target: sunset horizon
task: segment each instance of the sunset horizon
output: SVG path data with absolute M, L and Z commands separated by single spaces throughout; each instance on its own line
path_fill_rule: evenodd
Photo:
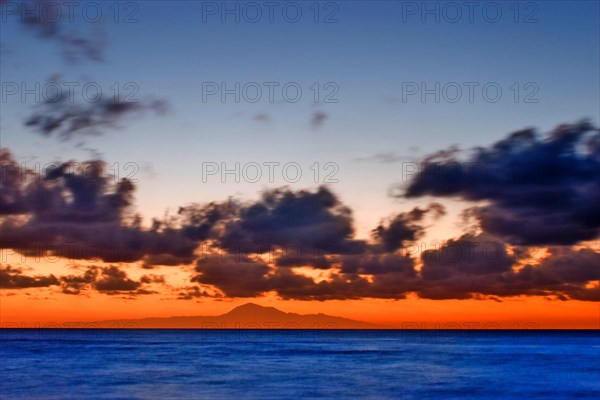
M 587 122 L 559 126 L 544 138 L 537 139 L 533 130 L 515 132 L 474 157 L 491 159 L 477 162 L 426 158 L 420 171 L 414 172 L 404 198 L 431 191 L 434 196 L 427 203 L 384 219 L 370 231 L 371 238 L 359 239 L 350 210 L 328 185 L 295 191 L 288 186 L 263 190 L 258 201 L 235 199 L 180 206 L 176 215 L 154 218 L 151 226 L 143 226 L 142 217 L 133 207 L 136 185 L 125 177 L 113 183 L 104 160 L 50 164 L 45 170 L 24 169 L 7 149 L 2 150 L 3 176 L 11 197 L 5 197 L 3 208 L 10 214 L 3 223 L 2 325 L 35 324 L 121 318 L 165 317 L 202 310 L 216 312 L 249 299 L 305 312 L 316 309 L 388 325 L 418 322 L 466 324 L 476 321 L 532 328 L 599 328 L 598 307 L 598 259 L 597 227 L 587 228 L 588 221 L 582 221 L 579 239 L 559 225 L 553 233 L 548 227 L 523 226 L 513 231 L 505 224 L 511 220 L 499 213 L 496 221 L 483 216 L 491 206 L 462 210 L 465 229 L 456 238 L 427 240 L 427 229 L 445 218 L 448 210 L 437 199 L 455 192 L 462 196 L 478 196 L 492 200 L 503 192 L 480 194 L 489 180 L 503 182 L 514 177 L 501 175 L 500 163 L 514 163 L 510 159 L 500 160 L 493 151 L 518 160 L 521 155 L 538 152 L 550 162 L 593 162 L 589 155 L 571 153 L 577 141 L 597 141 L 597 129 Z M 45 196 L 71 191 L 72 201 L 38 212 L 24 224 L 17 222 L 28 207 L 35 207 L 35 196 Z M 518 214 L 527 208 L 505 204 L 500 196 L 496 208 Z M 488 224 L 490 231 L 468 224 L 468 218 Z M 515 167 L 514 174 L 530 173 L 526 164 Z M 552 180 L 537 190 L 541 193 L 551 188 Z M 568 268 L 578 268 L 578 275 L 568 276 Z M 461 314 L 448 315 L 448 310 L 458 307 Z M 40 229 L 49 233 L 45 238 L 34 232 Z M 173 284 L 187 280 L 190 275 L 192 285 Z M 580 190 L 575 185 L 560 190 Z M 119 303 L 119 312 L 109 305 Z M 86 233 L 86 224 L 95 229 Z M 352 302 L 351 312 L 344 304 Z
M 201 315 L 185 315 L 151 316 L 132 318 L 123 318 L 103 320 L 81 320 L 60 322 L 50 321 L 46 323 L 36 323 L 29 325 L 25 322 L 3 324 L 2 328 L 11 329 L 163 329 L 272 329 L 351 329 L 436 330 L 517 330 L 558 329 L 598 329 L 593 320 L 589 326 L 584 324 L 578 325 L 572 321 L 561 321 L 569 325 L 549 325 L 541 326 L 525 319 L 521 322 L 512 322 L 512 320 L 491 320 L 487 321 L 480 318 L 461 321 L 450 321 L 446 320 L 434 321 L 430 318 L 409 320 L 398 322 L 371 320 L 358 320 L 345 315 L 323 314 L 317 309 L 311 308 L 311 313 L 288 312 L 284 309 L 277 308 L 269 303 L 259 304 L 255 302 L 246 302 L 233 306 L 224 313 Z M 256 317 L 253 313 L 241 314 L 222 322 L 217 318 L 251 306 L 263 309 L 272 309 L 282 313 L 288 314 L 289 318 L 282 322 L 276 318 L 266 319 L 261 316 Z M 313 317 L 317 315 L 321 315 L 328 318 L 337 318 L 346 319 L 363 325 L 348 326 L 334 322 L 322 323 L 315 321 L 306 324 L 300 324 L 300 317 Z
M 136 185 L 126 177 L 114 182 L 103 160 L 56 162 L 39 171 L 19 164 L 7 148 L 2 150 L 3 177 L 14 197 L 5 198 L 4 209 L 10 212 L 35 201 L 36 193 L 70 190 L 74 199 L 55 218 L 45 212 L 20 226 L 16 215 L 4 220 L 1 326 L 41 326 L 65 322 L 189 315 L 214 314 L 251 300 L 262 304 L 307 313 L 316 310 L 385 325 L 419 324 L 468 328 L 474 323 L 504 329 L 600 328 L 598 272 L 598 241 L 574 239 L 571 231 L 527 230 L 508 232 L 504 226 L 490 226 L 500 234 L 490 233 L 466 222 L 473 207 L 460 212 L 466 228 L 457 236 L 442 241 L 428 235 L 427 228 L 442 222 L 448 212 L 435 196 L 435 191 L 462 193 L 465 182 L 483 186 L 490 179 L 506 179 L 500 173 L 498 161 L 465 162 L 463 168 L 455 158 L 437 163 L 426 157 L 406 191 L 434 191 L 427 203 L 380 220 L 365 239 L 358 236 L 350 210 L 328 185 L 295 191 L 288 186 L 262 190 L 258 201 L 232 198 L 222 201 L 180 206 L 176 214 L 152 221 L 152 226 L 143 225 L 143 217 L 133 208 Z M 577 140 L 597 140 L 597 129 L 587 122 L 559 126 L 544 138 L 536 139 L 532 130 L 520 131 L 494 144 L 491 151 L 502 152 L 511 141 L 524 140 L 527 147 L 519 152 L 554 152 L 543 157 L 580 157 L 569 153 Z M 33 234 L 39 228 L 51 234 L 26 243 L 26 235 Z M 582 239 L 592 239 L 598 230 L 581 226 Z M 97 219 L 95 231 L 82 231 L 90 218 Z M 438 268 L 456 268 L 456 278 L 452 279 Z M 570 277 L 566 268 L 579 267 L 578 275 Z M 571 162 L 589 163 L 586 154 Z M 225 271 L 232 268 L 244 273 L 228 275 Z M 456 179 L 455 189 L 446 187 L 450 179 Z M 383 279 L 390 280 L 397 286 L 383 286 Z M 288 217 L 288 228 L 278 225 Z M 556 146 L 565 139 L 566 149 Z M 518 241 L 531 241 L 533 245 L 522 245 Z M 97 207 L 89 211 L 75 207 Z M 503 241 L 502 235 L 517 241 Z M 118 311 L 110 304 L 119 304 Z

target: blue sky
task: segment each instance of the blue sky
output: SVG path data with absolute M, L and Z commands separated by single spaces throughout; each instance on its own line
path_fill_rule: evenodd
M 220 19 L 221 15 L 202 15 L 208 3 L 222 7 L 222 2 L 140 2 L 135 23 L 123 24 L 124 9 L 115 24 L 108 8 L 104 6 L 107 49 L 104 62 L 85 61 L 75 64 L 65 63 L 58 46 L 39 40 L 9 19 L 2 26 L 2 82 L 45 82 L 49 76 L 61 72 L 65 81 L 98 82 L 105 91 L 116 81 L 120 86 L 133 81 L 139 88 L 138 99 L 158 97 L 168 100 L 170 112 L 163 116 L 146 115 L 124 123 L 122 129 L 108 131 L 102 136 L 84 138 L 85 144 L 78 147 L 79 139 L 63 142 L 37 135 L 21 125 L 34 104 L 11 97 L 2 103 L 2 146 L 10 148 L 18 158 L 27 161 L 34 157 L 41 161 L 90 158 L 89 148 L 97 150 L 109 164 L 132 162 L 140 166 L 137 205 L 148 216 L 160 216 L 165 208 L 226 198 L 231 195 L 254 199 L 261 189 L 289 184 L 295 189 L 315 187 L 308 168 L 315 163 L 333 162 L 340 167 L 332 188 L 354 210 L 359 229 L 367 230 L 383 218 L 405 207 L 387 195 L 389 187 L 402 179 L 401 161 L 413 161 L 424 155 L 457 143 L 463 148 L 493 143 L 512 131 L 531 126 L 547 130 L 562 122 L 573 122 L 586 117 L 598 124 L 599 96 L 599 3 L 594 1 L 518 2 L 519 17 L 515 23 L 514 2 L 495 2 L 503 15 L 493 24 L 476 8 L 472 24 L 465 13 L 455 24 L 446 20 L 453 15 L 440 13 L 440 23 L 432 16 L 408 15 L 406 2 L 320 2 L 320 19 L 333 10 L 338 23 L 314 23 L 313 2 L 296 2 L 304 13 L 297 24 L 288 22 L 276 11 L 273 24 L 264 17 L 257 23 Z M 275 182 L 242 183 L 201 180 L 201 162 L 234 163 L 299 162 L 304 175 L 301 182 L 290 184 L 276 175 Z M 304 90 L 298 103 L 285 102 L 278 90 L 273 104 L 264 96 L 256 103 L 219 100 L 216 95 L 203 102 L 202 89 L 205 82 L 241 83 L 294 82 Z M 430 87 L 452 83 L 477 82 L 473 102 L 468 102 L 466 93 L 455 103 L 443 99 L 437 104 L 431 95 L 421 102 L 418 94 L 402 100 L 403 87 L 412 82 Z M 310 86 L 317 82 L 323 96 L 327 82 L 338 88 L 337 103 L 314 103 Z M 490 83 L 502 88 L 502 96 L 498 102 L 485 101 L 480 87 Z M 362 160 L 386 152 L 398 159 L 393 164 Z M 315 129 L 309 121 L 317 111 L 327 116 L 323 124 Z M 85 31 L 97 26 L 81 20 L 72 26 Z M 525 103 L 522 98 L 535 88 L 536 103 Z M 520 91 L 519 102 L 513 99 L 515 81 Z M 430 2 L 431 7 L 445 7 L 447 2 Z M 526 14 L 538 22 L 524 23 Z M 257 115 L 267 116 L 267 121 L 255 119 Z M 407 2 L 421 7 L 422 2 Z

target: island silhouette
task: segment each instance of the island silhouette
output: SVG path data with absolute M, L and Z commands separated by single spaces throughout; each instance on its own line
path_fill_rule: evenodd
M 214 316 L 180 316 L 153 318 L 107 320 L 85 323 L 84 327 L 95 328 L 166 329 L 384 329 L 389 327 L 341 317 L 327 315 L 322 313 L 314 314 L 306 314 L 288 313 L 273 307 L 266 307 L 253 303 L 247 303 L 236 307 L 225 314 Z

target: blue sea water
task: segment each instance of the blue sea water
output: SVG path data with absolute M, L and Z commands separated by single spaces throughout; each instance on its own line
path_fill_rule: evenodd
M 22 330 L 5 329 L 0 331 L 0 398 L 6 399 L 363 399 L 600 399 L 600 331 L 336 331 L 118 330 Z

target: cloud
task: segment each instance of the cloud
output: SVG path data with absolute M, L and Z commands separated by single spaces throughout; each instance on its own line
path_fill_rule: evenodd
M 329 116 L 325 113 L 321 111 L 317 111 L 313 113 L 311 117 L 310 124 L 313 129 L 318 129 L 322 127 Z
M 65 57 L 68 61 L 73 62 L 85 59 L 96 61 L 102 61 L 106 44 L 101 22 L 93 23 L 87 20 L 85 25 L 91 26 L 90 32 L 84 33 L 75 28 L 82 25 L 76 23 L 73 12 L 72 14 L 59 2 L 52 3 L 45 0 L 13 1 L 2 0 L 0 3 L 5 17 L 12 16 L 26 29 L 42 39 L 53 41 L 61 46 Z
M 38 105 L 37 110 L 25 120 L 25 126 L 44 136 L 57 136 L 63 140 L 68 140 L 77 136 L 90 135 L 100 135 L 103 129 L 115 129 L 119 127 L 119 123 L 130 116 L 150 111 L 160 114 L 165 114 L 167 107 L 165 100 L 129 101 L 111 96 L 110 98 L 88 99 L 81 101 L 75 99 L 74 89 L 70 86 L 68 90 L 62 90 L 56 99 L 47 99 Z
M 457 240 L 451 240 L 438 250 L 423 253 L 422 281 L 417 292 L 420 297 L 434 299 L 453 299 L 476 298 L 480 295 L 487 296 L 505 297 L 522 295 L 533 296 L 555 296 L 559 298 L 592 301 L 600 301 L 600 287 L 598 286 L 600 258 L 600 253 L 586 248 L 578 250 L 570 248 L 560 247 L 552 248 L 550 254 L 535 264 L 527 264 L 519 269 L 514 268 L 515 262 L 514 256 L 510 256 L 504 243 L 488 236 L 476 236 L 466 235 Z
M 239 209 L 239 205 L 232 201 L 227 202 L 211 202 L 207 204 L 192 204 L 179 208 L 178 214 L 182 219 L 182 231 L 183 235 L 193 240 L 201 241 L 215 237 L 219 234 L 216 230 L 218 224 L 222 226 L 224 222 L 236 218 Z
M 197 299 L 203 297 L 207 297 L 210 295 L 205 291 L 201 290 L 198 286 L 192 286 L 190 287 L 182 288 L 178 294 L 177 299 L 180 300 L 190 300 Z
M 154 284 L 165 284 L 164 277 L 153 275 L 145 275 L 141 277 L 139 281 L 129 278 L 125 272 L 116 266 L 102 267 L 92 266 L 86 269 L 81 275 L 69 275 L 60 277 L 62 292 L 68 294 L 77 295 L 92 289 L 100 293 L 110 295 L 126 295 L 133 296 L 138 295 L 153 294 L 154 292 L 148 289 L 147 285 Z
M 112 266 L 107 268 L 103 268 L 99 279 L 94 282 L 93 287 L 98 291 L 104 293 L 113 294 L 123 292 L 137 291 L 143 283 L 135 281 L 128 278 L 126 273 L 115 266 Z
M 94 267 L 89 267 L 83 274 L 79 275 L 70 275 L 62 276 L 60 280 L 61 280 L 62 292 L 66 294 L 70 294 L 77 295 L 88 288 L 92 284 L 94 283 L 97 277 L 98 273 L 98 268 Z
M 413 242 L 422 236 L 424 232 L 424 227 L 416 223 L 423 220 L 426 214 L 432 213 L 435 219 L 445 215 L 445 209 L 440 203 L 433 203 L 424 209 L 417 207 L 408 212 L 398 214 L 388 222 L 387 226 L 382 224 L 373 230 L 373 235 L 381 244 L 384 250 L 389 252 L 401 248 L 403 244 L 408 241 Z
M 359 157 L 354 160 L 364 162 L 372 162 L 388 164 L 389 163 L 394 163 L 407 160 L 412 157 L 404 156 L 400 155 L 394 152 L 387 152 L 375 154 L 371 156 L 365 157 Z
M 534 130 L 530 129 L 516 132 L 487 148 L 478 148 L 464 160 L 457 159 L 458 151 L 451 149 L 437 153 L 425 159 L 422 168 L 407 187 L 404 196 L 410 198 L 425 196 L 454 197 L 472 201 L 486 201 L 487 205 L 478 207 L 475 213 L 480 225 L 486 232 L 505 238 L 508 242 L 529 245 L 570 245 L 597 238 L 600 232 L 600 183 L 598 172 L 600 168 L 600 148 L 598 144 L 598 131 L 585 121 L 577 124 L 561 125 L 544 138 L 538 138 Z
M 106 174 L 106 164 L 99 159 L 81 163 L 68 162 L 47 168 L 45 174 L 41 175 L 31 170 L 15 169 L 15 162 L 8 150 L 2 150 L 0 154 L 3 161 L 0 202 L 0 228 L 2 232 L 1 248 L 12 249 L 27 255 L 43 255 L 48 254 L 69 259 L 98 259 L 108 262 L 131 262 L 144 260 L 148 265 L 160 261 L 168 265 L 189 264 L 193 262 L 197 242 L 186 237 L 180 229 L 162 225 L 158 220 L 152 228 L 144 229 L 132 208 L 135 186 L 128 178 L 113 182 L 114 178 Z
M 508 253 L 507 247 L 505 243 L 491 237 L 467 234 L 457 239 L 452 239 L 446 242 L 440 249 L 423 251 L 422 257 L 424 264 L 421 273 L 425 280 L 438 280 L 454 276 L 458 274 L 475 275 L 483 275 L 491 273 L 500 273 L 512 270 L 513 260 Z
M 422 298 L 439 300 L 450 299 L 493 299 L 500 302 L 502 298 L 516 296 L 541 296 L 558 299 L 571 299 L 587 301 L 599 301 L 600 254 L 588 248 L 576 249 L 562 246 L 551 248 L 549 255 L 535 263 L 523 264 L 521 251 L 516 250 L 498 238 L 485 233 L 480 235 L 468 234 L 445 242 L 441 247 L 426 251 L 421 255 L 422 267 L 417 269 L 415 256 L 397 251 L 380 253 L 378 247 L 372 247 L 364 254 L 341 255 L 331 262 L 326 275 L 319 279 L 305 275 L 288 266 L 269 264 L 258 258 L 254 259 L 244 256 L 214 255 L 199 261 L 192 281 L 213 286 L 226 297 L 255 297 L 271 292 L 283 299 L 308 300 L 356 299 L 367 298 L 402 299 L 412 292 Z
M 192 277 L 191 281 L 206 284 L 214 285 L 224 293 L 227 297 L 254 297 L 264 292 L 269 290 L 269 283 L 266 276 L 269 271 L 269 267 L 263 263 L 255 262 L 247 258 L 242 258 L 239 260 L 229 260 L 225 263 L 219 256 L 211 256 L 198 261 L 195 269 L 198 274 Z
M 397 213 L 373 228 L 371 240 L 358 240 L 355 235 L 352 212 L 327 186 L 310 190 L 273 189 L 264 191 L 257 201 L 226 200 L 180 207 L 176 216 L 157 219 L 146 229 L 133 208 L 136 185 L 126 179 L 114 181 L 102 160 L 59 163 L 47 169 L 44 174 L 22 169 L 7 149 L 1 151 L 2 169 L 0 212 L 1 246 L 28 255 L 51 255 L 73 259 L 99 259 L 108 263 L 136 263 L 148 269 L 156 265 L 194 265 L 190 280 L 197 285 L 177 289 L 177 298 L 186 300 L 204 297 L 253 297 L 272 293 L 284 299 L 317 300 L 374 298 L 401 299 L 413 293 L 427 299 L 491 299 L 498 301 L 510 296 L 541 296 L 558 300 L 599 301 L 600 254 L 580 242 L 598 237 L 598 176 L 592 172 L 600 166 L 598 133 L 587 124 L 561 126 L 541 140 L 531 130 L 517 132 L 489 147 L 476 149 L 467 157 L 459 158 L 460 153 L 451 147 L 424 159 L 423 168 L 407 186 L 405 196 L 455 197 L 480 202 L 472 211 L 481 227 L 421 253 L 405 251 L 406 247 L 420 240 L 431 222 L 445 215 L 445 207 L 435 202 Z M 165 285 L 164 278 L 150 274 L 132 280 L 119 266 L 91 267 L 79 274 L 63 276 L 28 276 L 11 267 L 2 271 L 2 285 L 27 287 L 59 285 L 65 294 L 79 294 L 91 290 L 111 295 L 138 295 L 151 293 L 153 285 Z M 525 260 L 520 257 L 535 245 L 543 246 L 548 254 L 542 258 Z M 199 253 L 200 248 L 211 250 L 208 255 Z
M 283 299 L 320 300 L 356 298 L 363 297 L 369 284 L 367 279 L 354 275 L 334 275 L 331 279 L 317 282 L 311 278 L 292 272 L 289 268 L 273 269 L 263 262 L 245 257 L 234 259 L 227 259 L 217 256 L 211 256 L 198 261 L 196 268 L 197 274 L 192 277 L 192 282 L 211 285 L 217 288 L 225 297 L 256 297 L 272 291 L 276 293 Z
M 22 214 L 27 212 L 31 206 L 26 200 L 28 196 L 25 190 L 25 183 L 28 178 L 28 175 L 33 173 L 22 169 L 19 163 L 14 159 L 10 151 L 4 148 L 0 148 L 0 216 L 14 214 Z
M 412 278 L 417 274 L 414 268 L 415 264 L 414 260 L 410 255 L 398 253 L 387 253 L 383 254 L 346 255 L 341 257 L 341 272 L 348 274 L 377 275 L 381 275 L 391 273 L 400 274 Z
M 294 192 L 286 188 L 265 191 L 259 201 L 236 205 L 235 217 L 225 220 L 222 233 L 216 238 L 220 246 L 229 251 L 242 253 L 249 252 L 261 253 L 277 247 L 295 246 L 301 254 L 313 254 L 318 252 L 330 254 L 343 254 L 362 253 L 365 248 L 365 242 L 352 239 L 354 232 L 351 210 L 343 205 L 327 187 L 320 187 L 314 192 L 303 190 Z
M 273 277 L 271 282 L 273 289 L 283 299 L 308 300 L 319 300 L 317 301 L 334 300 L 359 299 L 364 297 L 368 297 L 369 281 L 365 278 L 354 274 L 346 275 L 333 275 L 330 279 L 322 280 L 317 282 L 312 278 L 293 273 L 288 270 L 280 272 Z
M 42 275 L 30 276 L 22 274 L 22 269 L 13 267 L 9 265 L 3 268 L 0 268 L 0 288 L 5 289 L 13 289 L 34 288 L 47 287 L 56 285 L 60 285 L 58 280 L 53 274 L 45 276 Z
M 260 122 L 267 123 L 271 122 L 271 118 L 268 114 L 264 113 L 257 113 L 253 118 L 253 120 Z
M 262 261 L 244 258 L 238 260 L 224 259 L 217 256 L 199 261 L 196 267 L 197 274 L 193 276 L 192 281 L 213 286 L 227 297 L 256 297 L 272 292 L 283 299 L 304 300 L 315 300 L 319 301 L 370 298 L 379 298 L 398 299 L 405 298 L 408 293 L 415 288 L 418 281 L 411 259 L 392 255 L 367 257 L 358 255 L 349 257 L 353 260 L 344 260 L 347 265 L 351 262 L 359 267 L 347 267 L 346 271 L 355 270 L 351 272 L 334 271 L 326 278 L 318 279 L 295 272 L 291 268 L 271 267 Z M 376 273 L 371 279 L 359 273 Z

